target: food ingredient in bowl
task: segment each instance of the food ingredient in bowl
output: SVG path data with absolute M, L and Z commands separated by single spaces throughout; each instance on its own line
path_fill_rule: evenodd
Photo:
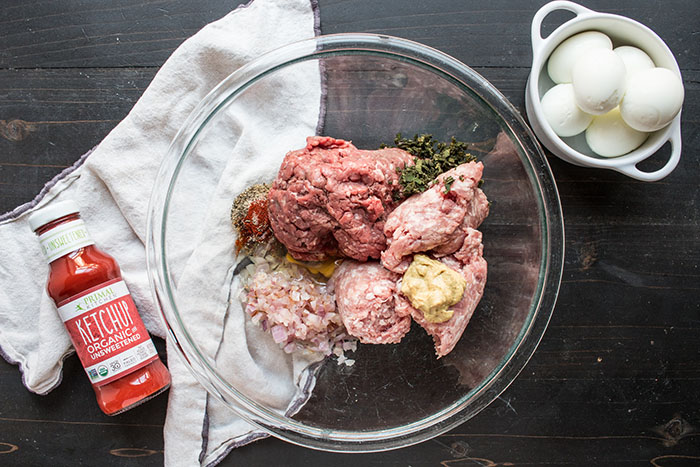
M 372 261 L 363 263 L 349 260 L 339 266 L 331 281 L 336 294 L 337 307 L 343 322 L 349 334 L 358 338 L 361 343 L 374 344 L 383 344 L 398 343 L 410 329 L 411 321 L 410 313 L 405 309 L 398 313 L 395 304 L 397 281 L 400 276 L 382 267 L 378 262 Z
M 641 132 L 632 128 L 625 123 L 622 118 L 619 107 L 617 107 L 606 114 L 595 117 L 586 131 L 585 136 L 586 141 L 591 149 L 597 154 L 604 157 L 614 157 L 626 154 L 640 146 L 647 139 L 647 133 Z
M 467 286 L 462 299 L 450 309 L 453 313 L 452 317 L 447 321 L 440 323 L 429 322 L 421 311 L 412 306 L 408 298 L 401 294 L 397 295 L 397 313 L 403 313 L 408 312 L 417 323 L 433 338 L 437 356 L 442 357 L 451 352 L 459 341 L 476 308 L 483 294 L 487 276 L 487 264 L 483 257 L 482 233 L 470 228 L 459 251 L 453 254 L 439 258 L 441 262 L 451 269 L 459 272 L 465 278 Z
M 400 200 L 414 194 L 421 193 L 428 189 L 438 176 L 447 171 L 465 163 L 475 161 L 476 157 L 467 152 L 468 144 L 456 140 L 453 136 L 450 143 L 434 141 L 431 134 L 416 135 L 411 139 L 404 139 L 399 132 L 395 139 L 395 146 L 417 157 L 415 163 L 400 169 L 400 179 L 401 191 L 395 193 L 395 199 Z M 447 192 L 451 186 L 448 182 L 444 187 Z
M 337 259 L 333 258 L 322 261 L 315 262 L 299 261 L 295 259 L 287 253 L 285 259 L 290 262 L 301 266 L 305 268 L 313 274 L 320 274 L 328 279 L 332 276 L 337 266 L 342 263 L 342 259 Z
M 274 236 L 279 241 L 269 245 L 270 254 L 260 253 L 247 268 L 248 278 L 244 278 L 246 310 L 288 353 L 299 347 L 327 353 L 350 335 L 367 344 L 397 344 L 410 329 L 412 316 L 433 337 L 438 357 L 447 355 L 457 343 L 483 293 L 487 270 L 480 233 L 476 229 L 488 214 L 489 203 L 480 187 L 483 165 L 466 152 L 466 144 L 454 140 L 449 144 L 433 142 L 428 134 L 409 140 L 397 139 L 397 143 L 419 154 L 415 156 L 399 148 L 384 148 L 378 151 L 359 150 L 346 141 L 325 137 L 309 137 L 305 149 L 287 153 L 269 195 L 268 211 Z M 399 175 L 425 161 L 425 178 L 426 187 L 411 186 L 421 191 L 404 200 Z M 309 244 L 324 248 L 321 260 L 310 262 L 306 258 L 316 258 L 318 254 Z M 371 261 L 372 251 L 382 258 L 382 263 Z M 413 261 L 415 270 L 402 277 Z M 287 251 L 275 254 L 274 244 Z M 354 254 L 361 257 L 359 261 L 345 258 Z M 329 236 L 336 244 L 329 247 Z M 320 324 L 314 316 L 325 318 Z
M 433 323 L 442 323 L 453 317 L 454 311 L 447 309 L 458 303 L 463 297 L 466 287 L 466 279 L 456 271 L 448 267 L 440 261 L 434 260 L 423 254 L 415 254 L 411 264 L 403 276 L 401 287 L 401 293 L 407 297 L 413 306 L 423 312 L 426 321 Z
M 541 102 L 544 115 L 547 121 L 558 136 L 564 137 L 568 137 L 576 135 L 584 131 L 592 121 L 593 116 L 584 112 L 577 106 L 574 94 L 573 85 L 569 83 L 559 84 L 548 90 L 543 97 Z
M 349 142 L 332 138 L 315 136 L 307 138 L 306 148 L 289 152 L 285 157 L 269 194 L 269 216 L 272 229 L 276 238 L 286 246 L 291 256 L 298 260 L 311 261 L 321 261 L 329 257 L 346 256 L 361 261 L 378 257 L 387 245 L 383 230 L 386 217 L 397 205 L 393 194 L 400 190 L 398 169 L 413 163 L 413 156 L 399 148 L 388 148 L 372 151 L 358 149 Z
M 330 355 L 334 348 L 343 346 L 344 341 L 352 340 L 346 333 L 340 315 L 336 309 L 332 283 L 325 283 L 315 280 L 307 270 L 300 266 L 287 262 L 278 255 L 272 254 L 262 257 L 251 257 L 253 264 L 246 266 L 246 273 L 250 276 L 244 280 L 246 290 L 243 299 L 246 305 L 245 310 L 251 317 L 252 321 L 271 333 L 273 340 L 277 343 L 288 353 L 298 349 L 305 349 Z
M 612 42 L 609 37 L 602 33 L 597 31 L 587 31 L 575 35 L 563 41 L 552 53 L 549 58 L 547 65 L 547 70 L 550 77 L 554 83 L 572 83 L 572 71 L 575 63 L 583 53 L 591 49 L 601 48 L 603 49 L 612 50 Z
M 651 132 L 661 129 L 670 123 L 680 111 L 683 103 L 684 95 L 683 85 L 679 77 L 673 72 L 665 68 L 651 68 L 637 72 L 630 78 L 625 97 L 620 107 L 622 117 L 629 126 L 639 131 Z
M 272 233 L 268 217 L 268 201 L 267 197 L 270 187 L 264 184 L 257 184 L 247 188 L 240 194 L 234 200 L 231 211 L 231 221 L 238 234 L 236 241 L 236 246 L 237 252 L 244 250 L 249 253 L 258 246 L 267 242 L 272 239 Z
M 654 63 L 647 53 L 637 47 L 622 45 L 612 49 L 611 40 L 603 33 L 596 31 L 588 31 L 571 37 L 560 44 L 549 58 L 548 71 L 554 81 L 567 79 L 567 66 L 571 65 L 570 84 L 559 84 L 547 90 L 541 99 L 542 113 L 546 121 L 559 137 L 572 137 L 586 130 L 585 138 L 592 152 L 604 157 L 615 157 L 624 155 L 640 146 L 646 139 L 647 133 L 662 129 L 669 124 L 681 110 L 684 94 L 683 85 L 679 77 L 669 69 L 655 67 Z
M 623 60 L 627 73 L 627 80 L 628 84 L 631 76 L 640 71 L 656 67 L 650 57 L 645 52 L 638 48 L 630 46 L 619 46 L 612 50 Z
M 402 274 L 409 268 L 412 253 L 431 251 L 439 257 L 457 252 L 463 245 L 469 229 L 477 228 L 489 213 L 488 200 L 479 186 L 484 166 L 481 162 L 468 162 L 448 171 L 438 177 L 437 182 L 426 191 L 409 198 L 388 215 L 384 229 L 388 246 L 381 254 L 382 265 L 392 271 Z M 445 186 L 450 182 L 450 190 L 446 191 Z
M 572 83 L 577 105 L 585 112 L 595 115 L 601 115 L 610 111 L 618 105 L 625 94 L 626 82 L 626 71 L 624 63 L 619 55 L 608 49 L 596 48 L 587 51 L 576 61 L 572 71 Z

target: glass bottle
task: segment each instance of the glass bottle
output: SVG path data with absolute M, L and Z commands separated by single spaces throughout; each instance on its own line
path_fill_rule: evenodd
M 158 356 L 121 275 L 120 269 L 114 258 L 96 247 L 80 217 L 78 206 L 72 201 L 63 201 L 51 205 L 32 214 L 28 223 L 38 236 L 50 269 L 47 285 L 47 292 L 56 305 L 95 392 L 99 406 L 106 415 L 116 415 L 144 402 L 166 390 L 170 384 L 170 374 Z

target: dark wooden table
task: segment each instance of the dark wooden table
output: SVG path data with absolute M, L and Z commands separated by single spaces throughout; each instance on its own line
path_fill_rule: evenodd
M 550 157 L 562 199 L 566 226 L 566 259 L 561 291 L 551 324 L 536 354 L 513 385 L 481 414 L 447 434 L 417 446 L 391 452 L 362 455 L 338 455 L 299 448 L 271 438 L 233 451 L 221 465 L 483 465 L 646 465 L 663 466 L 700 465 L 700 122 L 700 13 L 696 0 L 643 1 L 629 0 L 593 0 L 581 2 L 592 9 L 626 15 L 653 28 L 676 54 L 683 74 L 686 93 L 683 115 L 683 158 L 674 173 L 658 183 L 641 183 L 613 172 L 579 168 Z M 129 111 L 167 57 L 183 40 L 233 8 L 237 1 L 89 1 L 35 2 L 4 0 L 0 6 L 0 212 L 31 200 L 46 182 L 99 142 Z M 164 396 L 114 419 L 101 415 L 75 356 L 66 361 L 64 384 L 47 396 L 32 395 L 22 387 L 17 367 L 0 362 L 0 465 L 156 465 L 162 463 L 162 430 L 167 400 Z M 323 33 L 380 32 L 416 40 L 451 54 L 483 74 L 524 113 L 524 90 L 531 58 L 529 31 L 531 18 L 544 1 L 320 0 Z M 649 170 L 662 165 L 664 155 L 642 166 Z M 13 287 L 4 278 L 1 287 Z

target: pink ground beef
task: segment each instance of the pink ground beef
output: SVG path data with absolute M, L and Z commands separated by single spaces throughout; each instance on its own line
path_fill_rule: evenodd
M 295 259 L 310 261 L 322 260 L 330 256 L 344 256 L 361 261 L 379 257 L 386 246 L 384 227 L 386 216 L 397 206 L 392 196 L 394 192 L 399 190 L 397 169 L 413 163 L 413 156 L 402 150 L 395 148 L 376 150 L 360 150 L 347 141 L 326 137 L 308 137 L 306 148 L 289 152 L 285 157 L 269 194 L 269 215 L 271 226 L 276 238 L 284 245 Z

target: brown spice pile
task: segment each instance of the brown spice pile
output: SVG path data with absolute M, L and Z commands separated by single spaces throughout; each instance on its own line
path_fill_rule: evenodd
M 272 232 L 269 221 L 268 214 L 268 193 L 270 189 L 269 185 L 261 184 L 257 184 L 249 187 L 245 190 L 234 200 L 231 211 L 231 220 L 234 227 L 238 233 L 238 237 L 236 241 L 236 252 L 243 250 L 250 251 L 257 245 L 263 244 L 272 238 Z

